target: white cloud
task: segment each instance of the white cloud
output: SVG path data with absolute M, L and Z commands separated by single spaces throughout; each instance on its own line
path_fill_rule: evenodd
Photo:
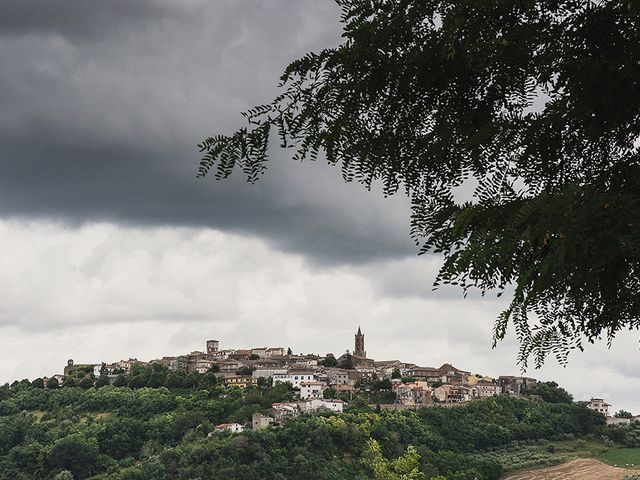
M 406 297 L 397 293 L 410 285 L 402 272 L 416 282 L 430 282 L 438 262 L 432 259 L 391 260 L 364 267 L 319 267 L 300 256 L 274 251 L 262 240 L 205 229 L 169 228 L 126 228 L 107 223 L 89 224 L 76 228 L 49 222 L 0 221 L 0 291 L 4 292 L 0 306 L 0 382 L 60 373 L 68 357 L 87 362 L 111 361 L 130 356 L 146 360 L 163 355 L 173 355 L 203 348 L 206 338 L 218 338 L 224 346 L 291 346 L 295 352 L 339 353 L 353 346 L 353 333 L 359 324 L 365 330 L 368 355 L 378 359 L 397 359 L 435 367 L 447 361 L 471 371 L 493 375 L 518 373 L 515 342 L 510 338 L 491 351 L 491 325 L 501 306 L 500 301 L 478 298 L 462 299 L 450 294 L 418 290 Z M 601 343 L 573 356 L 566 370 L 551 361 L 540 371 L 528 371 L 529 375 L 561 383 L 579 399 L 602 396 L 615 406 L 640 413 L 640 375 L 634 372 L 638 351 L 636 334 L 622 335 L 609 351 Z

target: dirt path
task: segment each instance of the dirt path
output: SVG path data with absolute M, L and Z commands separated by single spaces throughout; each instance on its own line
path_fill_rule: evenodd
M 593 459 L 578 459 L 552 467 L 515 473 L 504 477 L 503 480 L 621 480 L 625 475 L 640 474 L 640 470 L 626 469 L 610 466 Z

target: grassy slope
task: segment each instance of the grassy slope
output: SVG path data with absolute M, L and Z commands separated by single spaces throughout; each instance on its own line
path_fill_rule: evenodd
M 609 464 L 621 466 L 629 465 L 633 465 L 637 466 L 640 465 L 640 448 L 615 448 L 605 452 L 596 458 Z

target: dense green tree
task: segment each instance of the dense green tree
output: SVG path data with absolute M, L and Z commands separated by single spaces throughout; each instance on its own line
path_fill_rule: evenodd
M 203 374 L 200 381 L 200 386 L 205 387 L 215 387 L 218 383 L 218 378 L 215 374 L 211 372 L 206 372 L 208 373 Z
M 101 373 L 97 380 L 96 379 L 95 386 L 96 388 L 100 388 L 106 386 L 110 384 L 108 376 L 106 373 Z
M 57 378 L 53 377 L 52 377 L 47 380 L 47 388 L 51 389 L 55 389 L 59 388 L 59 383 Z
M 509 292 L 512 301 L 495 323 L 494 341 L 504 338 L 509 323 L 513 321 L 521 346 L 519 359 L 524 365 L 531 356 L 539 366 L 550 352 L 564 362 L 569 351 L 606 335 L 610 341 L 620 329 L 640 326 L 640 152 L 636 143 L 640 135 L 638 80 L 640 76 L 640 4 L 636 1 L 605 0 L 597 2 L 576 0 L 500 2 L 456 1 L 337 0 L 342 10 L 343 44 L 310 54 L 288 65 L 281 78 L 282 93 L 271 103 L 247 111 L 248 126 L 230 136 L 218 135 L 201 142 L 200 177 L 213 169 L 217 179 L 227 177 L 237 165 L 253 183 L 265 172 L 270 134 L 275 131 L 283 147 L 291 148 L 296 160 L 324 155 L 330 164 L 339 165 L 345 180 L 362 182 L 367 188 L 380 184 L 385 195 L 403 189 L 412 201 L 411 230 L 423 253 L 434 252 L 445 256 L 437 281 L 485 291 Z
M 139 420 L 130 418 L 119 418 L 111 418 L 102 425 L 97 437 L 100 452 L 119 460 L 123 459 L 129 456 L 137 457 L 146 438 L 144 426 L 143 422 Z
M 197 372 L 193 372 L 188 374 L 184 377 L 182 384 L 183 387 L 187 388 L 191 388 L 196 387 L 199 385 L 200 381 L 200 376 Z
M 323 390 L 323 398 L 327 398 L 331 399 L 333 398 L 337 398 L 338 394 L 337 390 L 334 388 L 330 387 Z
M 176 372 L 172 372 L 167 376 L 166 385 L 169 388 L 180 388 L 183 384 L 184 379 L 184 375 L 181 374 Z
M 552 382 L 538 382 L 535 386 L 523 391 L 523 393 L 541 396 L 540 397 L 546 402 L 553 403 L 565 403 L 569 404 L 573 402 L 573 396 L 564 389 L 558 386 L 556 382 L 550 381 Z
M 116 378 L 113 383 L 113 386 L 118 387 L 125 387 L 128 385 L 128 381 L 125 375 L 121 373 Z
M 77 385 L 77 380 L 74 378 L 70 376 L 66 376 L 64 380 L 62 386 L 65 387 L 72 387 Z
M 165 385 L 167 376 L 165 372 L 161 371 L 154 371 L 149 377 L 147 381 L 147 386 L 153 388 L 157 388 Z
M 402 375 L 399 368 L 394 368 L 392 372 L 391 378 L 394 379 L 401 379 L 402 377 Z
M 329 368 L 336 367 L 338 362 L 334 355 L 332 353 L 328 353 L 321 362 L 322 365 Z
M 251 367 L 247 366 L 241 366 L 236 372 L 237 375 L 246 376 L 251 376 L 253 371 Z
M 353 357 L 349 351 L 347 351 L 339 362 L 338 367 L 345 369 L 352 369 L 354 368 Z
M 420 472 L 419 468 L 419 464 L 420 457 L 413 446 L 408 446 L 406 453 L 402 456 L 391 462 L 386 459 L 383 455 L 380 446 L 376 440 L 370 439 L 367 443 L 367 448 L 365 452 L 364 462 L 371 471 L 375 480 L 423 480 L 426 478 L 424 473 Z
M 41 378 L 36 378 L 31 382 L 31 386 L 34 388 L 43 388 L 45 387 L 44 382 L 45 381 Z
M 614 417 L 617 418 L 633 418 L 633 414 L 630 412 L 624 410 L 620 410 L 614 414 Z
M 48 464 L 54 469 L 68 470 L 77 479 L 83 479 L 89 477 L 96 463 L 98 456 L 98 448 L 95 442 L 87 441 L 79 435 L 73 434 L 60 439 L 54 442 L 47 457 Z
M 94 381 L 90 378 L 84 377 L 86 378 L 84 378 L 78 382 L 78 386 L 83 389 L 88 389 L 94 386 Z
M 149 375 L 143 373 L 143 374 L 132 376 L 129 379 L 128 386 L 131 388 L 142 388 L 148 386 L 148 382 L 150 377 Z

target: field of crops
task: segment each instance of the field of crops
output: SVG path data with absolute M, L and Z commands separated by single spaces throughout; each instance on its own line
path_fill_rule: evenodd
M 622 480 L 626 476 L 640 474 L 640 470 L 635 470 L 627 469 L 606 465 L 594 459 L 577 459 L 559 465 L 547 468 L 522 471 L 504 477 L 504 480 Z

